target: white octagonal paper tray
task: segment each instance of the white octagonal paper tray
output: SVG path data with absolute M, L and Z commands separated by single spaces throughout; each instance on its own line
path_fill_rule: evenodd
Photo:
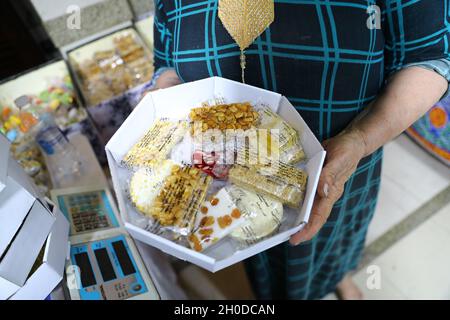
M 270 248 L 287 240 L 293 234 L 298 231 L 307 223 L 312 206 L 325 156 L 325 152 L 321 145 L 299 114 L 286 98 L 279 94 L 219 77 L 215 77 L 179 85 L 171 88 L 148 93 L 134 110 L 107 144 L 106 149 L 107 157 L 118 202 L 120 214 L 126 228 L 134 238 L 150 245 L 180 259 L 188 261 L 213 272 L 220 270 Z M 230 241 L 223 240 L 205 253 L 199 253 L 137 227 L 129 222 L 125 195 L 119 181 L 119 163 L 128 151 L 147 131 L 154 121 L 162 117 L 175 120 L 185 118 L 192 107 L 197 107 L 203 102 L 217 98 L 224 97 L 227 103 L 248 101 L 254 105 L 262 103 L 269 106 L 281 116 L 300 133 L 302 145 L 309 160 L 306 166 L 308 181 L 304 202 L 296 217 L 290 217 L 287 224 L 291 227 L 245 249 L 236 251 L 232 246 Z

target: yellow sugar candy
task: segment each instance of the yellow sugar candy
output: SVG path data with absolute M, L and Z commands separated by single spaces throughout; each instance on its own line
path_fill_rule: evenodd
M 52 110 L 56 110 L 60 105 L 60 101 L 55 99 L 56 100 L 52 100 L 50 104 L 51 105 L 49 105 Z
M 11 122 L 9 121 L 8 121 L 4 123 L 4 126 L 5 130 L 9 131 L 9 130 L 13 128 L 13 126 Z
M 14 115 L 10 117 L 9 120 L 12 126 L 19 126 L 22 122 L 20 118 Z
M 179 121 L 175 122 L 161 119 L 154 123 L 150 129 L 146 133 L 128 152 L 123 161 L 124 164 L 131 167 L 152 166 L 158 162 L 165 159 L 172 149 L 183 137 L 187 129 L 187 121 Z

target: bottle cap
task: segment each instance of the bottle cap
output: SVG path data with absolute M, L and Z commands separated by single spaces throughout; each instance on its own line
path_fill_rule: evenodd
M 18 97 L 14 102 L 16 106 L 20 109 L 29 104 L 30 104 L 30 99 L 27 95 L 23 95 L 23 96 Z

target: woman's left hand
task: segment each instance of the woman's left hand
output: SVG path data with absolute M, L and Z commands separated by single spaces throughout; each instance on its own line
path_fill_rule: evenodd
M 325 164 L 320 177 L 318 185 L 318 190 L 314 202 L 309 221 L 305 227 L 297 233 L 292 236 L 290 240 L 291 244 L 296 245 L 302 242 L 310 240 L 314 237 L 326 222 L 336 201 L 342 196 L 345 184 L 350 177 L 355 171 L 359 162 L 365 155 L 365 145 L 363 135 L 357 130 L 345 131 L 337 136 L 323 142 L 323 145 L 327 153 Z

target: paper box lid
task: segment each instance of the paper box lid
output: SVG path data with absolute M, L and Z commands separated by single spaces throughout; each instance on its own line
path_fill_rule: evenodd
M 0 132 L 0 192 L 5 188 L 6 184 L 7 176 L 8 160 L 10 147 L 10 143 L 8 139 L 2 134 Z
M 48 236 L 55 221 L 55 216 L 38 200 L 36 200 L 27 215 L 19 230 L 14 236 L 12 241 L 4 252 L 0 262 L 0 277 L 1 277 L 19 286 L 23 286 L 32 267 L 44 243 Z
M 106 146 L 106 150 L 114 187 L 118 198 L 119 210 L 127 228 L 133 237 L 181 259 L 192 262 L 211 271 L 216 271 L 265 250 L 286 240 L 293 234 L 301 229 L 304 224 L 308 221 L 325 156 L 325 152 L 321 145 L 299 114 L 286 98 L 279 94 L 226 79 L 214 77 L 148 93 L 134 110 Z M 224 97 L 227 103 L 247 101 L 254 105 L 262 103 L 269 106 L 300 133 L 301 141 L 305 152 L 309 160 L 305 168 L 309 176 L 304 202 L 297 216 L 288 216 L 286 224 L 292 226 L 272 237 L 243 250 L 238 251 L 228 255 L 232 250 L 226 240 L 222 240 L 211 253 L 199 253 L 137 227 L 129 223 L 125 196 L 118 177 L 119 170 L 118 164 L 129 150 L 145 133 L 155 120 L 161 118 L 178 119 L 186 117 L 191 108 L 199 106 L 202 102 L 218 98 Z
M 68 255 L 68 244 L 69 224 L 67 220 L 57 207 L 53 206 L 53 213 L 55 216 L 55 222 L 52 227 L 50 234 L 47 239 L 43 260 L 41 266 L 27 279 L 25 283 L 14 295 L 10 297 L 10 300 L 41 300 L 45 299 L 63 278 L 66 259 Z

